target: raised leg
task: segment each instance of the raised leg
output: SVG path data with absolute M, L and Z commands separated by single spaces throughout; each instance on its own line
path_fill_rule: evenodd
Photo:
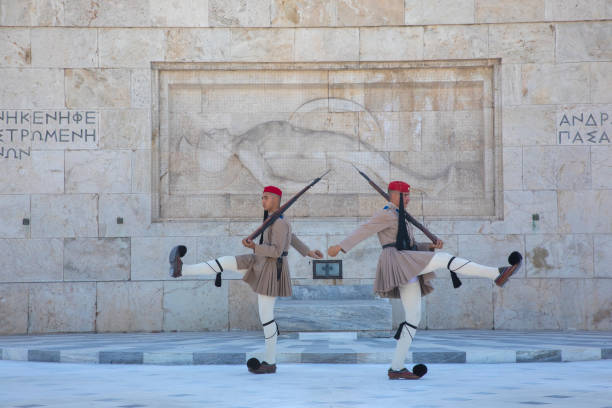
M 182 275 L 211 275 L 226 271 L 233 271 L 240 272 L 244 274 L 245 270 L 238 270 L 235 256 L 225 256 L 196 264 L 183 264 L 182 269 Z
M 494 267 L 478 264 L 472 261 L 463 258 L 457 257 L 445 252 L 436 252 L 427 266 L 418 274 L 421 275 L 439 269 L 446 268 L 451 271 L 463 275 L 487 278 L 495 281 L 499 286 L 503 285 L 508 278 L 520 268 L 522 261 L 522 255 L 517 252 L 512 252 L 508 259 L 510 266 L 498 267 Z

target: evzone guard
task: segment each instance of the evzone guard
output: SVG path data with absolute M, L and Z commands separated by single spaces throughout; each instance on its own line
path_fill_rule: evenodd
M 279 330 L 274 318 L 274 306 L 277 297 L 291 296 L 292 292 L 289 269 L 287 259 L 289 246 L 293 246 L 301 255 L 321 260 L 323 254 L 318 250 L 312 250 L 292 233 L 290 223 L 281 215 L 297 198 L 318 181 L 319 177 L 280 208 L 282 191 L 273 185 L 265 187 L 260 200 L 264 211 L 264 223 L 250 236 L 242 240 L 242 244 L 254 253 L 235 256 L 224 256 L 201 263 L 188 265 L 182 263 L 181 258 L 187 253 L 187 248 L 182 245 L 174 247 L 170 253 L 170 276 L 174 278 L 197 275 L 216 275 L 215 285 L 220 287 L 223 271 L 235 271 L 243 274 L 243 278 L 257 294 L 259 315 L 265 338 L 265 348 L 263 362 L 253 357 L 247 362 L 248 370 L 255 374 L 276 373 L 276 346 Z M 259 244 L 252 241 L 259 235 Z
M 370 219 L 338 244 L 328 247 L 328 256 L 335 257 L 340 251 L 348 252 L 360 242 L 376 233 L 382 246 L 382 252 L 379 258 L 374 284 L 374 291 L 381 297 L 400 298 L 405 312 L 405 320 L 398 328 L 394 338 L 398 340 L 391 365 L 388 371 L 388 379 L 418 379 L 427 373 L 427 367 L 422 364 L 416 364 L 410 372 L 405 366 L 405 360 L 419 323 L 421 315 L 421 298 L 434 290 L 429 281 L 434 277 L 433 271 L 440 268 L 447 268 L 453 276 L 455 272 L 465 275 L 492 279 L 500 288 L 521 267 L 522 255 L 518 252 L 512 252 L 508 257 L 509 266 L 495 267 L 480 265 L 469 260 L 453 256 L 445 252 L 431 252 L 443 248 L 443 242 L 435 236 L 434 243 L 415 243 L 412 226 L 406 219 L 413 219 L 404 210 L 409 201 L 410 185 L 401 181 L 393 181 L 388 186 L 387 195 L 376 186 L 377 190 L 387 197 L 389 202 Z M 460 280 L 453 277 L 455 288 L 460 285 Z M 415 222 L 419 228 L 428 233 L 423 226 Z M 373 182 L 360 172 L 373 186 Z

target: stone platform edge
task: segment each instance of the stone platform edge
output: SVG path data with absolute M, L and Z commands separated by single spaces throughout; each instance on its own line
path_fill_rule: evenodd
M 110 364 L 192 365 L 238 365 L 246 363 L 247 359 L 258 354 L 241 352 L 231 353 L 197 352 L 175 353 L 127 351 L 97 351 L 59 350 L 16 348 L 2 348 L 0 352 L 0 360 L 65 363 Z M 447 351 L 421 351 L 409 353 L 407 362 L 431 364 L 442 363 L 470 363 L 474 364 L 548 362 L 571 362 L 575 361 L 612 360 L 612 348 L 580 347 L 568 347 L 557 349 L 525 350 L 489 350 Z M 359 353 L 355 352 L 280 352 L 277 356 L 277 363 L 358 364 L 362 363 L 377 364 L 390 363 L 393 351 Z

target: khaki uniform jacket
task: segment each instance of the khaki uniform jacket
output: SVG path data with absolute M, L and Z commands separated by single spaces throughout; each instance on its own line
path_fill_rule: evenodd
M 435 253 L 429 250 L 429 243 L 417 243 L 417 251 L 409 250 L 399 251 L 394 247 L 384 248 L 379 258 L 374 285 L 375 292 L 380 296 L 395 298 L 399 297 L 399 286 L 409 283 L 414 277 L 419 276 L 422 296 L 426 295 L 433 291 L 433 287 L 430 282 L 436 275 L 432 272 L 423 275 L 419 275 L 425 268 Z M 348 252 L 356 245 L 370 236 L 377 233 L 381 245 L 395 243 L 397 235 L 398 223 L 398 211 L 395 205 L 388 203 L 386 207 L 378 211 L 365 223 L 360 226 L 339 244 L 344 252 Z M 412 225 L 406 221 L 408 233 L 412 242 L 415 242 Z
M 248 283 L 255 292 L 263 295 L 279 297 L 286 297 L 292 295 L 291 283 L 287 256 L 282 256 L 283 252 L 287 252 L 292 245 L 302 256 L 306 256 L 310 250 L 308 246 L 301 241 L 292 233 L 290 224 L 283 218 L 279 218 L 269 227 L 264 232 L 263 244 L 256 244 L 252 254 L 240 255 L 236 257 L 238 269 L 248 269 L 242 279 Z M 277 279 L 277 261 L 278 257 L 282 257 L 282 270 L 280 279 Z

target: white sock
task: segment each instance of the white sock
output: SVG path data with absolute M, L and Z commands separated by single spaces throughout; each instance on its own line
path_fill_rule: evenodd
M 400 297 L 405 313 L 405 321 L 415 326 L 419 325 L 421 314 L 421 295 L 420 282 L 416 282 L 406 284 L 399 287 Z M 400 339 L 398 339 L 391 366 L 391 370 L 400 370 L 405 367 L 405 360 L 413 338 L 417 330 L 404 324 Z
M 450 264 L 450 270 L 462 275 L 482 277 L 494 280 L 499 276 L 499 272 L 498 268 L 481 265 L 463 258 L 455 257 Z M 436 252 L 429 263 L 422 272 L 418 273 L 421 275 L 442 268 L 446 269 L 450 260 L 454 257 L 450 254 L 443 252 Z
M 220 263 L 224 271 L 238 271 L 236 259 L 234 256 L 224 256 L 219 258 L 196 264 L 187 265 L 183 263 L 182 270 L 182 275 L 208 275 L 215 274 L 222 271 L 216 261 Z
M 258 294 L 258 303 L 260 320 L 262 325 L 271 321 L 273 322 L 263 327 L 263 329 L 265 340 L 265 348 L 263 360 L 269 364 L 276 364 L 276 350 L 278 327 L 274 319 L 274 308 L 276 297 L 267 296 Z

